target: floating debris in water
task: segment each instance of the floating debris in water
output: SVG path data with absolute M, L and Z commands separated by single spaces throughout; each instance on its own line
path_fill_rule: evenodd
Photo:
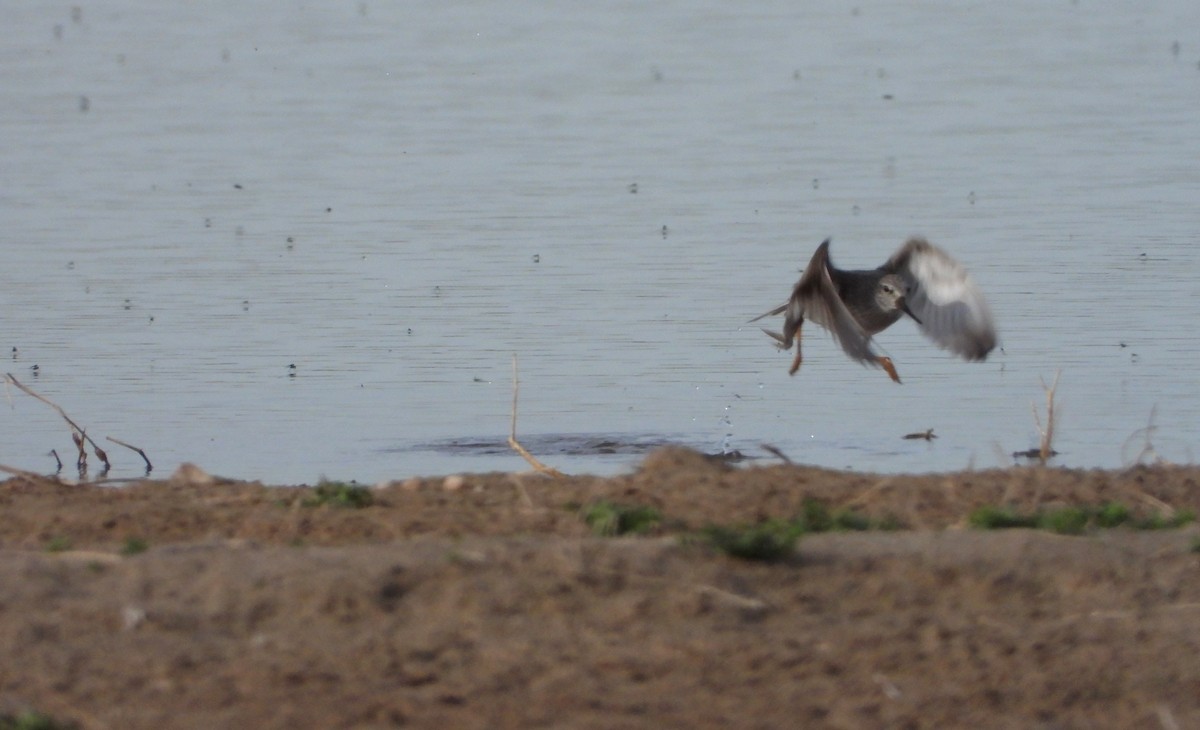
M 938 438 L 934 433 L 934 429 L 931 428 L 923 432 L 916 432 L 907 434 L 902 437 L 903 439 L 912 440 L 925 440 L 929 441 Z

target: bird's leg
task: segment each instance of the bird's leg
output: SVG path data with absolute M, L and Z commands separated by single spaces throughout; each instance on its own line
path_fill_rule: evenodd
M 794 375 L 800 368 L 802 361 L 802 341 L 801 334 L 802 320 L 796 327 L 794 334 L 795 340 L 796 352 L 791 366 L 789 370 L 789 375 Z
M 893 381 L 898 384 L 902 383 L 892 361 L 889 357 L 883 356 L 877 356 L 876 361 L 887 373 Z

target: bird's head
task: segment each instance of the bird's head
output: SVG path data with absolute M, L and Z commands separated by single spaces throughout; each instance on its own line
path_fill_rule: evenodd
M 887 311 L 898 310 L 909 316 L 920 325 L 922 321 L 912 312 L 907 303 L 906 298 L 908 288 L 902 278 L 893 274 L 887 274 L 880 279 L 876 290 L 876 301 L 879 307 Z

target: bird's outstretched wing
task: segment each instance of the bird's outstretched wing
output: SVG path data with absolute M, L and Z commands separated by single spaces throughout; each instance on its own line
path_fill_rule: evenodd
M 830 240 L 826 239 L 817 249 L 796 286 L 788 303 L 784 334 L 789 340 L 802 317 L 806 317 L 826 328 L 837 343 L 849 357 L 861 363 L 878 366 L 878 356 L 871 347 L 872 338 L 859 324 L 840 297 L 837 285 L 833 281 L 828 251 Z
M 906 302 L 919 321 L 923 333 L 940 347 L 951 351 L 967 360 L 984 360 L 996 344 L 996 333 L 991 313 L 981 291 L 963 266 L 947 253 L 922 238 L 911 238 L 881 268 L 903 277 L 908 287 Z

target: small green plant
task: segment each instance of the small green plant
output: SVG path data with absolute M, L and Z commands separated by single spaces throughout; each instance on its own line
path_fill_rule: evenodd
M 797 521 L 801 525 L 809 532 L 823 532 L 832 529 L 833 521 L 827 506 L 822 502 L 811 499 L 805 499 L 803 503 L 801 513 Z
M 1038 528 L 1061 534 L 1078 535 L 1097 529 L 1109 529 L 1123 526 L 1138 530 L 1148 530 L 1178 528 L 1195 520 L 1195 514 L 1189 510 L 1178 510 L 1167 516 L 1156 514 L 1136 519 L 1128 507 L 1118 502 L 1107 502 L 1098 507 L 1084 506 L 1073 506 L 1029 513 L 1020 513 L 1008 507 L 984 506 L 971 513 L 968 520 L 972 526 L 981 529 L 1026 528 Z
M 31 710 L 18 715 L 0 714 L 0 730 L 74 730 L 78 727 L 75 723 L 58 721 L 46 715 Z
M 1178 528 L 1195 521 L 1195 513 L 1189 509 L 1176 510 L 1170 517 L 1157 514 L 1133 522 L 1133 526 L 1137 529 L 1150 530 Z
M 1113 528 L 1129 522 L 1131 518 L 1131 514 L 1128 508 L 1122 504 L 1117 502 L 1108 502 L 1100 507 L 1096 514 L 1096 523 L 1098 527 L 1105 528 Z
M 826 504 L 814 499 L 806 499 L 802 506 L 801 513 L 796 519 L 794 524 L 804 532 L 851 531 L 865 531 L 877 527 L 881 529 L 886 529 L 883 522 L 877 525 L 871 521 L 868 517 L 850 509 L 840 509 L 832 512 Z M 886 524 L 890 525 L 895 521 L 890 521 Z
M 1058 509 L 1050 510 L 1036 515 L 1037 527 L 1059 534 L 1072 535 L 1083 534 L 1087 529 L 1095 512 L 1085 507 L 1065 507 Z
M 704 538 L 712 545 L 729 556 L 745 560 L 771 562 L 783 560 L 792 554 L 796 541 L 804 531 L 797 521 L 791 522 L 772 520 L 753 525 L 736 527 L 710 526 L 703 531 Z
M 642 506 L 618 504 L 604 500 L 593 504 L 583 510 L 582 518 L 596 534 L 602 536 L 613 536 L 644 533 L 658 525 L 662 520 L 661 514 L 654 508 Z
M 136 555 L 146 551 L 149 547 L 147 541 L 138 537 L 130 537 L 125 540 L 120 550 L 121 555 L 128 556 Z
M 1189 552 L 1200 554 L 1200 535 L 1196 535 L 1192 537 L 1189 548 Z
M 46 550 L 53 553 L 62 552 L 70 550 L 72 546 L 72 542 L 70 538 L 65 536 L 57 536 L 50 539 L 46 545 Z
M 333 506 L 358 509 L 371 506 L 375 500 L 373 494 L 367 487 L 353 483 L 321 481 L 314 489 L 312 494 L 302 502 L 303 506 L 312 507 L 329 504 Z
M 981 529 L 997 529 L 1031 527 L 1035 527 L 1037 523 L 1037 517 L 1020 515 L 1010 508 L 986 505 L 975 510 L 970 514 L 968 519 L 971 526 Z

